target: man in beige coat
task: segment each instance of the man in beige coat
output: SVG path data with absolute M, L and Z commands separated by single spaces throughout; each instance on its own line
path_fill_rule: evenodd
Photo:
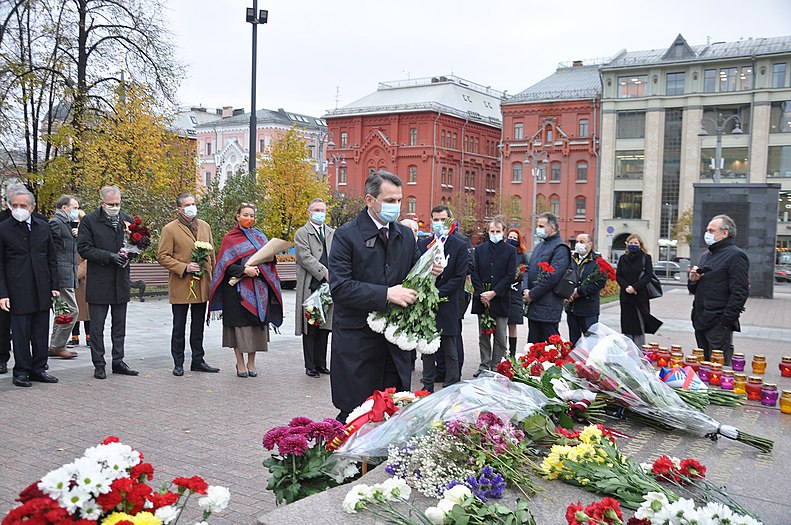
M 304 361 L 307 376 L 319 378 L 321 373 L 329 375 L 330 371 L 327 367 L 327 343 L 332 324 L 332 307 L 331 304 L 325 322 L 319 326 L 309 324 L 305 316 L 305 308 L 301 305 L 313 291 L 317 290 L 322 283 L 327 282 L 328 274 L 328 261 L 334 230 L 325 224 L 326 214 L 326 203 L 321 199 L 314 199 L 308 208 L 309 221 L 295 233 L 296 271 L 297 273 L 295 335 L 302 335 Z
M 171 351 L 174 362 L 173 375 L 180 376 L 184 375 L 185 343 L 185 335 L 187 312 L 191 308 L 190 345 L 192 356 L 191 367 L 192 371 L 217 373 L 219 369 L 208 365 L 204 360 L 203 338 L 207 304 L 209 297 L 212 272 L 216 262 L 212 233 L 208 223 L 196 218 L 197 212 L 194 195 L 184 193 L 176 199 L 177 211 L 177 218 L 162 229 L 157 257 L 159 264 L 169 270 L 169 301 L 172 305 L 173 319 L 173 327 L 171 341 Z M 202 264 L 192 261 L 192 255 L 196 240 L 212 245 L 207 261 Z

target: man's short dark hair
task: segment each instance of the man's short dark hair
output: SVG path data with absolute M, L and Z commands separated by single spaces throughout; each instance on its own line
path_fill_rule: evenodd
M 178 207 L 182 207 L 184 199 L 190 197 L 194 199 L 196 197 L 190 193 L 181 193 L 176 199 L 176 206 Z
M 726 215 L 722 214 L 714 217 L 713 219 L 721 219 L 721 229 L 728 232 L 728 237 L 734 239 L 732 238 L 736 238 L 737 233 L 737 229 L 735 223 L 732 218 Z
M 444 205 L 438 205 L 431 209 L 431 215 L 433 216 L 434 213 L 439 213 L 446 212 L 449 218 L 452 218 L 453 216 L 452 212 L 448 206 Z
M 76 200 L 75 196 L 69 195 L 62 195 L 58 200 L 56 204 L 56 208 L 59 209 L 63 207 L 63 206 L 67 206 L 70 205 L 71 200 Z
M 544 212 L 539 215 L 538 218 L 545 218 L 548 224 L 552 226 L 556 230 L 554 231 L 559 231 L 559 222 L 558 217 L 554 214 L 550 212 Z
M 382 182 L 387 181 L 400 188 L 403 184 L 400 178 L 396 175 L 383 169 L 381 169 L 368 176 L 368 177 L 365 183 L 365 194 L 369 194 L 376 198 L 380 194 Z

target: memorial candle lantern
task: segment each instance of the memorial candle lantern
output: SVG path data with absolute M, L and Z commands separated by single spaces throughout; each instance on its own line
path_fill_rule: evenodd
M 761 392 L 760 397 L 762 405 L 772 407 L 776 406 L 778 400 L 779 394 L 777 389 L 776 384 L 770 383 L 764 383 Z
M 683 345 L 673 344 L 670 349 L 672 354 L 672 352 L 678 352 L 683 353 L 682 346 Z
M 743 353 L 733 353 L 731 364 L 734 371 L 737 372 L 742 372 L 745 368 L 746 360 Z
M 725 360 L 723 351 L 718 349 L 712 349 L 711 352 L 711 356 L 710 360 L 712 363 L 716 363 L 722 365 L 724 364 Z
M 656 359 L 654 353 L 653 349 L 650 345 L 646 344 L 645 344 L 643 345 L 642 346 L 642 351 L 645 358 L 650 362 L 655 362 Z
M 699 379 L 705 383 L 709 383 L 709 374 L 711 362 L 707 361 L 702 361 L 699 366 L 698 372 Z
M 704 359 L 704 350 L 701 348 L 693 348 L 692 351 L 692 356 L 695 356 L 698 360 L 699 363 L 703 361 Z
M 761 397 L 762 384 L 763 382 L 761 377 L 755 376 L 750 376 L 748 380 L 747 384 L 745 388 L 748 400 L 755 401 L 760 401 Z
M 734 390 L 734 372 L 730 369 L 723 369 L 720 381 L 720 385 L 721 389 L 726 390 Z
M 753 355 L 752 366 L 752 370 L 754 374 L 761 374 L 765 373 L 766 367 L 766 360 L 765 355 L 759 354 Z
M 653 342 L 652 342 L 648 344 L 654 349 L 659 349 L 659 343 Z
M 746 394 L 747 375 L 743 373 L 734 373 L 734 377 L 733 390 L 735 394 L 743 395 Z
M 669 366 L 671 367 L 678 366 L 682 366 L 684 362 L 684 356 L 682 352 L 675 352 L 671 351 L 671 354 Z
M 689 367 L 698 374 L 700 364 L 697 357 L 698 356 L 694 356 L 690 355 L 692 356 L 687 356 L 685 359 L 684 365 Z
M 782 356 L 781 361 L 779 367 L 782 377 L 791 377 L 791 356 Z
M 718 363 L 711 363 L 709 373 L 709 384 L 713 386 L 720 386 L 721 382 L 722 372 L 722 365 Z
M 660 347 L 656 353 L 655 351 L 657 357 L 656 362 L 657 366 L 662 367 L 669 367 L 671 355 L 667 347 Z
M 781 413 L 787 414 L 791 414 L 791 390 L 783 390 L 782 394 L 780 398 L 780 407 Z

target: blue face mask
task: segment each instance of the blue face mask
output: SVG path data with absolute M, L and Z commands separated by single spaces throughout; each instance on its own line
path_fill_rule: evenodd
M 490 234 L 490 241 L 496 244 L 501 242 L 502 241 L 504 237 L 502 233 L 498 234 Z
M 631 253 L 636 253 L 641 250 L 639 245 L 628 245 L 628 251 Z
M 77 209 L 73 209 L 75 210 L 70 210 L 69 214 L 69 218 L 73 221 L 77 221 L 79 218 L 79 210 Z
M 322 224 L 325 222 L 326 218 L 326 212 L 312 212 L 311 217 L 312 221 L 318 224 Z
M 537 227 L 536 230 L 536 236 L 541 239 L 545 239 L 547 236 L 545 228 L 541 227 Z
M 381 210 L 378 214 L 380 218 L 384 223 L 388 223 L 393 222 L 397 220 L 400 214 L 400 203 L 391 203 L 381 202 Z
M 444 225 L 444 222 L 440 221 L 436 222 L 432 222 L 432 228 L 436 236 L 439 237 L 447 233 L 447 230 Z
M 508 239 L 506 242 L 512 246 L 517 247 L 519 246 L 519 242 L 515 239 Z

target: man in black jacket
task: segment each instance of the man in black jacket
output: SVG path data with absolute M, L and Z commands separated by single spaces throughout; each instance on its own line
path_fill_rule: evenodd
M 698 265 L 693 266 L 689 274 L 688 290 L 695 295 L 692 313 L 692 320 L 698 346 L 704 349 L 704 358 L 709 361 L 712 349 L 721 349 L 725 357 L 725 366 L 730 366 L 733 352 L 733 331 L 740 331 L 739 317 L 744 308 L 749 292 L 749 259 L 745 252 L 733 244 L 737 233 L 734 221 L 728 215 L 717 215 L 709 222 L 704 238 L 709 250 L 702 255 Z
M 586 233 L 582 233 L 577 236 L 574 253 L 571 259 L 571 264 L 576 274 L 578 284 L 569 298 L 566 312 L 569 331 L 569 340 L 573 345 L 594 324 L 598 322 L 600 311 L 600 291 L 605 287 L 607 280 L 607 275 L 600 271 L 598 264 L 599 254 L 593 251 L 591 236 Z
M 58 379 L 46 372 L 47 358 L 47 338 L 49 326 L 49 313 L 52 297 L 58 297 L 58 278 L 54 244 L 47 223 L 31 214 L 36 205 L 32 193 L 23 190 L 15 193 L 10 201 L 12 218 L 0 223 L 0 309 L 10 313 L 15 363 L 13 374 L 13 384 L 20 387 L 30 387 L 32 382 L 57 383 Z
M 78 356 L 77 352 L 71 351 L 66 348 L 74 325 L 77 321 L 79 311 L 76 298 L 78 257 L 77 252 L 77 230 L 76 223 L 79 218 L 79 203 L 72 195 L 62 195 L 58 201 L 55 215 L 49 222 L 52 237 L 55 245 L 59 279 L 58 286 L 61 298 L 68 306 L 73 319 L 71 323 L 59 324 L 53 324 L 48 352 L 50 356 L 70 359 Z
M 460 366 L 458 358 L 456 341 L 459 333 L 459 296 L 463 295 L 468 266 L 468 253 L 466 245 L 454 235 L 449 235 L 444 245 L 444 252 L 447 258 L 448 264 L 437 278 L 435 283 L 438 289 L 440 298 L 447 298 L 439 305 L 436 319 L 437 327 L 441 332 L 439 350 L 434 354 L 422 356 L 422 381 L 424 389 L 433 392 L 436 378 L 435 368 L 441 356 L 444 366 L 442 383 L 445 387 L 460 381 Z M 435 239 L 448 233 L 444 223 L 452 216 L 448 206 L 440 205 L 433 208 L 431 212 L 432 224 Z M 421 254 L 426 252 L 433 239 L 427 238 L 418 242 L 418 248 Z
M 79 255 L 87 260 L 86 299 L 89 306 L 91 340 L 90 345 L 93 363 L 95 368 L 94 377 L 98 379 L 106 379 L 105 360 L 104 327 L 108 309 L 111 313 L 112 373 L 133 376 L 138 374 L 124 362 L 124 349 L 127 306 L 130 299 L 130 272 L 127 255 L 119 253 L 123 246 L 126 223 L 132 224 L 133 218 L 120 212 L 121 200 L 121 190 L 115 186 L 105 186 L 100 191 L 100 207 L 95 211 L 86 215 L 80 223 L 77 242 Z

